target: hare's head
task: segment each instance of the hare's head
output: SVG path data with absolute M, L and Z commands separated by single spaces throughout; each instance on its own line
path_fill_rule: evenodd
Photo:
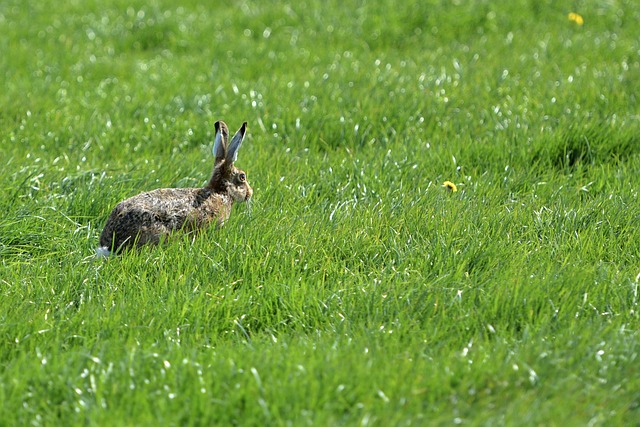
M 243 141 L 247 125 L 245 121 L 230 141 L 228 141 L 229 133 L 227 125 L 222 121 L 215 122 L 215 139 L 213 149 L 215 160 L 214 171 L 207 187 L 211 188 L 214 192 L 229 195 L 233 201 L 242 202 L 248 201 L 254 192 L 248 183 L 245 172 L 235 167 L 234 164 L 237 158 L 237 153 Z

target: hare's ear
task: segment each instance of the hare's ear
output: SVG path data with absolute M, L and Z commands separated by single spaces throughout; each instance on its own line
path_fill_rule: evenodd
M 237 159 L 237 153 L 243 141 L 245 135 L 247 124 L 245 121 L 241 127 L 233 137 L 231 141 L 228 146 L 226 153 L 226 159 L 227 163 L 234 163 Z
M 213 153 L 217 162 L 223 160 L 225 157 L 226 145 L 226 141 L 228 137 L 228 129 L 225 123 L 221 121 L 217 121 L 214 126 L 216 131 L 213 148 Z

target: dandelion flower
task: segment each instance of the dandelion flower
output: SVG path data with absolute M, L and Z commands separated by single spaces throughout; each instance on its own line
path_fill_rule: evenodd
M 568 14 L 568 18 L 569 20 L 574 22 L 578 25 L 581 26 L 584 24 L 584 20 L 582 16 L 576 13 L 572 12 Z
M 453 182 L 449 181 L 445 181 L 442 186 L 446 188 L 448 190 L 452 192 L 456 192 L 457 191 L 457 187 Z

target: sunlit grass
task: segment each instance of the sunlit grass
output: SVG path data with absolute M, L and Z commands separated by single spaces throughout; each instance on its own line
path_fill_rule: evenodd
M 0 297 L 1 418 L 8 425 L 627 425 L 639 418 L 640 384 L 637 379 L 640 156 L 637 91 L 640 12 L 634 3 L 480 2 L 241 2 L 213 7 L 192 2 L 117 2 L 56 4 L 7 2 L 0 6 L 0 68 L 7 82 L 0 96 L 1 153 L 6 165 L 0 172 Z M 246 119 L 250 129 L 238 161 L 255 190 L 253 206 L 238 205 L 224 228 L 173 240 L 169 245 L 102 260 L 93 257 L 99 234 L 113 206 L 124 198 L 159 187 L 191 187 L 205 184 L 211 172 L 212 124 L 221 118 L 234 128 Z

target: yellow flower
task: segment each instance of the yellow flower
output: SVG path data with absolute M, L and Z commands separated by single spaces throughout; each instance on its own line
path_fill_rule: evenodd
M 582 16 L 576 13 L 572 12 L 568 14 L 568 18 L 569 20 L 574 22 L 578 25 L 581 26 L 584 24 L 584 20 Z
M 442 186 L 452 192 L 456 192 L 457 191 L 457 187 L 453 182 L 449 181 L 445 181 Z

